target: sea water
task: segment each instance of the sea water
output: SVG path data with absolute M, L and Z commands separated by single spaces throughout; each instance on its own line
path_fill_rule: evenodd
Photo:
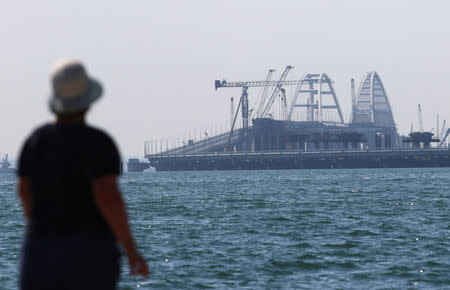
M 450 289 L 450 168 L 431 168 L 425 169 L 300 170 L 128 173 L 121 177 L 120 186 L 127 205 L 129 217 L 139 250 L 149 262 L 152 273 L 150 279 L 144 280 L 129 276 L 126 260 L 123 260 L 120 289 L 150 288 L 187 289 L 222 288 L 275 289 L 360 289 L 373 288 Z M 22 209 L 16 194 L 14 174 L 0 174 L 0 289 L 17 289 L 17 273 L 23 227 Z

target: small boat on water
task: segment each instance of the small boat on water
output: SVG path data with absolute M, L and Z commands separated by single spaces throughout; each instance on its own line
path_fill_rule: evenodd
M 0 162 L 0 174 L 5 173 L 15 173 L 15 169 L 13 168 L 11 168 L 11 164 L 8 160 L 8 154 L 5 154 L 5 155 Z

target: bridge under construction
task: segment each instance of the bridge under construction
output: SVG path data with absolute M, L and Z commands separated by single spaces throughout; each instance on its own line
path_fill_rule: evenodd
M 424 154 L 422 149 L 428 149 L 430 142 L 440 142 L 438 147 L 442 146 L 450 130 L 445 131 L 445 120 L 442 129 L 443 140 L 432 138 L 433 134 L 428 132 L 411 132 L 410 137 L 402 137 L 398 135 L 390 103 L 380 76 L 375 72 L 367 72 L 356 91 L 354 79 L 351 80 L 351 95 L 352 109 L 348 124 L 345 120 L 331 80 L 326 73 L 309 73 L 297 80 L 286 80 L 293 67 L 287 65 L 278 80 L 272 80 L 274 70 L 269 70 L 265 80 L 232 82 L 221 80 L 215 80 L 215 89 L 242 88 L 236 110 L 234 104 L 234 97 L 230 98 L 231 103 L 229 132 L 208 136 L 199 141 L 195 140 L 188 140 L 181 145 L 175 143 L 169 148 L 167 141 L 163 150 L 163 142 L 147 141 L 144 146 L 145 156 L 156 170 L 184 170 L 313 168 L 396 167 L 450 166 L 450 151 L 446 149 L 433 150 L 433 154 Z M 250 88 L 259 88 L 259 93 L 253 108 L 249 109 L 249 92 Z M 238 126 L 238 116 L 242 124 Z

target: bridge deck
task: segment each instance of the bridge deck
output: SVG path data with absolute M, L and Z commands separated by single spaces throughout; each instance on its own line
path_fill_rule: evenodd
M 444 149 L 410 150 L 391 149 L 389 150 L 335 150 L 313 151 L 281 151 L 243 152 L 225 152 L 190 154 L 177 154 L 171 155 L 167 154 L 149 155 L 146 156 L 152 166 L 159 171 L 174 170 L 221 170 L 244 169 L 297 169 L 320 168 L 389 168 L 412 167 L 450 167 L 450 150 Z

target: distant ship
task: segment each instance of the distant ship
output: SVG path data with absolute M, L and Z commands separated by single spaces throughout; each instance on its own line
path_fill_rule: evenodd
M 150 168 L 150 164 L 145 162 L 140 162 L 139 159 L 135 158 L 130 158 L 128 161 L 127 168 L 127 172 L 142 172 L 147 169 Z
M 8 160 L 8 154 L 5 154 L 5 156 L 0 162 L 0 174 L 3 173 L 14 173 L 15 171 L 15 169 L 10 167 L 11 165 L 11 164 Z

